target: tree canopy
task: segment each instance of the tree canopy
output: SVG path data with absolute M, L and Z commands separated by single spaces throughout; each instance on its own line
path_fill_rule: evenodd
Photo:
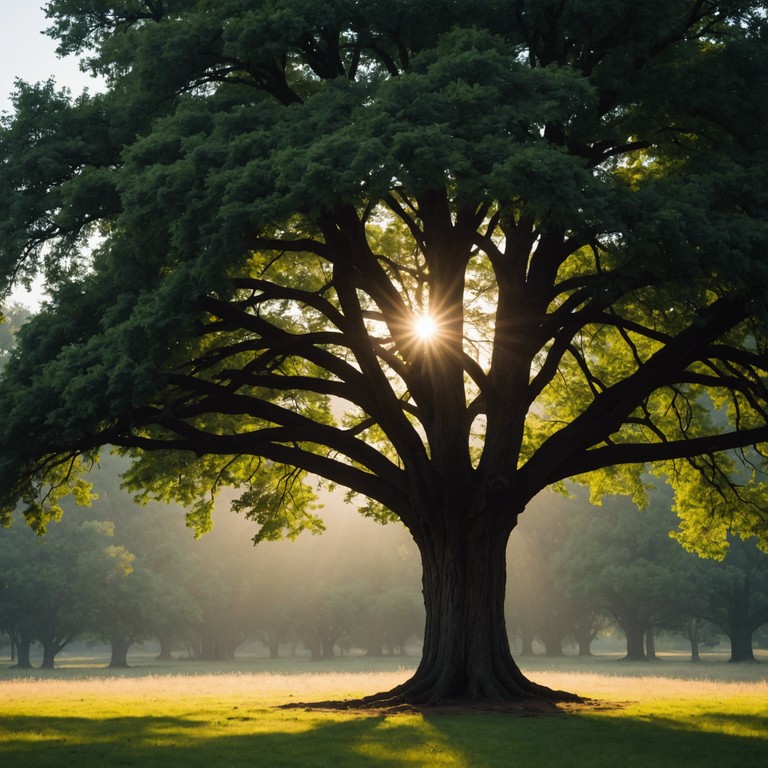
M 728 530 L 768 539 L 761 498 L 766 419 L 766 245 L 768 24 L 762 3 L 739 0 L 483 0 L 479 2 L 252 0 L 55 0 L 46 6 L 62 53 L 75 53 L 108 83 L 104 93 L 71 97 L 52 83 L 20 84 L 0 135 L 0 262 L 7 282 L 45 274 L 51 299 L 23 330 L 0 387 L 2 504 L 6 517 L 21 499 L 34 526 L 58 514 L 57 496 L 77 485 L 77 462 L 109 443 L 135 456 L 127 482 L 151 495 L 183 502 L 195 524 L 205 530 L 214 491 L 230 484 L 242 489 L 236 506 L 260 522 L 265 539 L 319 526 L 306 480 L 308 473 L 351 489 L 368 515 L 404 521 L 422 552 L 427 615 L 426 652 L 411 699 L 540 692 L 521 681 L 503 637 L 503 546 L 527 503 L 538 491 L 572 476 L 589 483 L 595 496 L 611 490 L 644 497 L 643 470 L 649 464 L 679 487 L 680 540 L 722 556 Z M 464 584 L 449 611 L 440 597 L 453 578 Z M 429 337 L 416 332 L 424 314 L 435 324 Z M 483 648 L 494 670 L 471 665 Z M 468 562 L 484 562 L 494 578 L 482 576 Z M 484 600 L 493 606 L 483 618 L 474 615 Z

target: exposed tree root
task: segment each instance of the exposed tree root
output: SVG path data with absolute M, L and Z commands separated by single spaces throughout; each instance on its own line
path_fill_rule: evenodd
M 441 694 L 430 680 L 413 678 L 394 689 L 358 699 L 338 701 L 334 700 L 304 703 L 291 703 L 281 706 L 286 709 L 295 708 L 325 710 L 359 711 L 371 714 L 407 712 L 439 713 L 488 712 L 506 713 L 528 716 L 562 713 L 585 707 L 592 708 L 598 705 L 594 701 L 569 692 L 555 690 L 526 681 L 531 690 L 507 691 L 505 695 L 497 691 L 496 695 L 478 695 L 467 693 Z
M 413 704 L 400 698 L 382 694 L 380 699 L 376 696 L 347 700 L 334 700 L 311 702 L 294 702 L 282 705 L 281 709 L 295 709 L 357 712 L 371 715 L 409 713 L 436 714 L 493 713 L 511 714 L 525 717 L 561 714 L 586 709 L 606 708 L 604 703 L 577 696 L 557 701 L 534 697 L 503 701 L 484 699 L 477 700 L 459 699 L 438 704 Z

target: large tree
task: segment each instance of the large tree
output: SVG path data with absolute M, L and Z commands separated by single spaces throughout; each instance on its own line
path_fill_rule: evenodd
M 417 702 L 557 696 L 525 679 L 511 657 L 504 625 L 505 546 L 520 514 L 537 491 L 570 477 L 588 478 L 595 494 L 618 489 L 641 497 L 643 464 L 652 463 L 687 491 L 678 500 L 682 538 L 691 544 L 707 526 L 706 547 L 717 552 L 728 528 L 768 537 L 755 493 L 731 482 L 736 461 L 759 473 L 768 430 L 766 403 L 766 245 L 768 28 L 762 3 L 745 0 L 428 0 L 224 0 L 53 0 L 47 7 L 62 53 L 77 53 L 106 83 L 106 92 L 72 98 L 51 84 L 20 85 L 0 136 L 0 258 L 9 282 L 44 273 L 51 299 L 24 331 L 0 391 L 0 486 L 7 515 L 21 498 L 34 526 L 58 514 L 57 495 L 76 484 L 77 463 L 108 443 L 136 459 L 127 480 L 151 494 L 191 505 L 190 520 L 204 530 L 215 490 L 234 484 L 265 539 L 319 525 L 304 481 L 310 474 L 350 489 L 368 515 L 403 520 L 421 551 L 427 615 L 423 659 L 412 679 L 383 697 Z

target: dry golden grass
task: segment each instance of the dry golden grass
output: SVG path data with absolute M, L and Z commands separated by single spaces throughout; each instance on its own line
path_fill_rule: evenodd
M 533 676 L 536 682 L 561 690 L 575 691 L 581 695 L 595 698 L 643 700 L 651 698 L 656 699 L 678 699 L 683 697 L 691 699 L 729 698 L 733 696 L 765 696 L 768 703 L 768 679 L 725 681 L 721 679 L 698 679 L 694 680 L 660 675 L 613 675 L 594 672 L 578 672 L 540 671 Z
M 361 672 L 325 672 L 294 674 L 237 672 L 218 674 L 148 674 L 141 676 L 91 676 L 85 675 L 72 678 L 14 677 L 0 681 L 0 698 L 8 703 L 35 699 L 113 697 L 147 699 L 240 696 L 271 703 L 332 697 L 347 698 L 389 689 L 402 682 L 411 674 L 411 670 L 403 668 L 391 671 Z M 690 679 L 660 674 L 612 674 L 601 671 L 580 671 L 553 669 L 538 670 L 528 673 L 535 681 L 556 689 L 572 691 L 588 697 L 611 700 L 678 699 L 720 699 L 738 696 L 763 696 L 768 703 L 768 670 L 753 666 L 755 680 L 723 680 L 722 671 L 729 672 L 728 668 L 722 667 L 713 671 L 721 673 L 717 678 Z
M 391 672 L 313 673 L 296 674 L 260 673 L 190 674 L 127 676 L 59 678 L 19 677 L 0 681 L 0 699 L 7 702 L 62 698 L 69 699 L 104 697 L 134 698 L 143 700 L 163 698 L 181 699 L 240 696 L 259 699 L 271 703 L 301 698 L 311 699 L 320 696 L 350 697 L 373 691 L 386 690 L 405 680 L 411 672 L 405 669 Z

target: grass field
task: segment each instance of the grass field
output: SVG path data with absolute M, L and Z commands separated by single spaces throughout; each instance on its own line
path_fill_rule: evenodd
M 366 766 L 397 768 L 444 766 L 468 768 L 580 766 L 622 768 L 626 766 L 763 768 L 768 765 L 768 664 L 732 665 L 716 660 L 696 665 L 670 658 L 658 664 L 628 664 L 605 658 L 588 661 L 568 658 L 555 662 L 535 658 L 524 669 L 536 681 L 594 698 L 600 705 L 552 716 L 525 717 L 490 713 L 454 714 L 371 714 L 279 708 L 282 703 L 351 697 L 389 688 L 410 674 L 394 660 L 382 660 L 373 670 L 365 659 L 344 659 L 320 666 L 299 660 L 276 663 L 266 659 L 230 665 L 144 664 L 121 674 L 87 666 L 88 660 L 71 659 L 65 668 L 47 673 L 0 669 L 0 767 L 17 768 L 132 766 L 171 768 L 197 766 L 343 768 Z

